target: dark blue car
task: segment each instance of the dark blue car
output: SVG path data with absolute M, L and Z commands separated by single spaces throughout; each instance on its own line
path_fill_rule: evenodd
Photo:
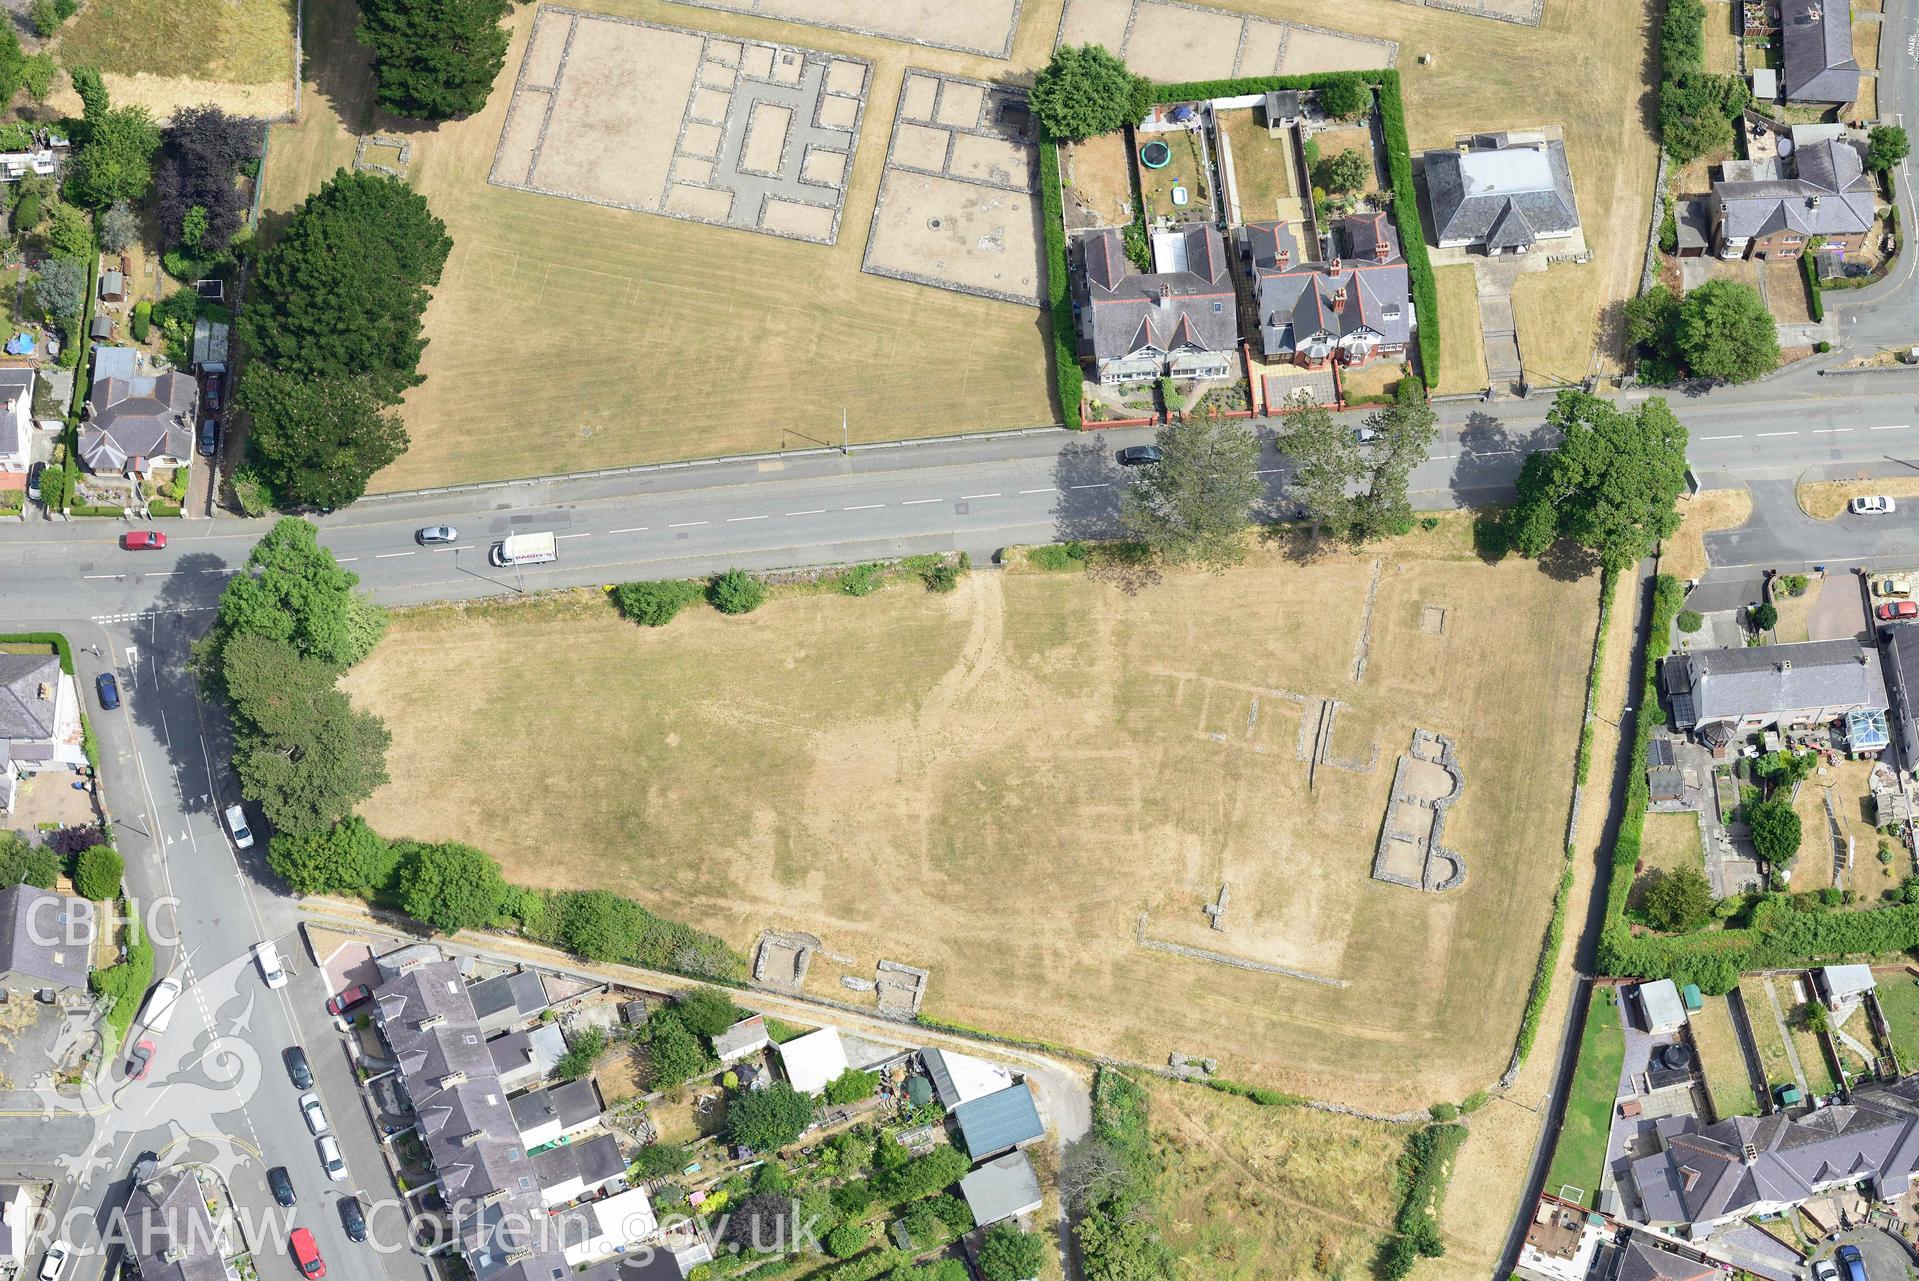
M 121 705 L 115 677 L 111 672 L 103 672 L 96 679 L 96 690 L 101 707 L 105 710 L 115 710 Z
M 1854 1245 L 1842 1245 L 1836 1253 L 1845 1274 L 1845 1281 L 1868 1281 L 1861 1253 Z

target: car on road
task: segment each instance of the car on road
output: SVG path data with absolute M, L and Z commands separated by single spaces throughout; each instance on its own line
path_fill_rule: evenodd
M 154 1042 L 149 1039 L 143 1039 L 135 1044 L 130 1051 L 126 1064 L 126 1075 L 129 1080 L 143 1080 L 149 1071 L 155 1050 Z
M 1919 601 L 1907 600 L 1898 600 L 1880 604 L 1876 609 L 1876 616 L 1881 621 L 1892 621 L 1909 619 L 1919 617 Z
M 329 1126 L 317 1094 L 310 1092 L 299 1097 L 299 1105 L 310 1131 L 317 1136 L 328 1132 Z
M 36 462 L 29 468 L 27 482 L 27 497 L 34 502 L 41 502 L 41 479 L 47 465 L 45 461 Z
M 1123 466 L 1143 466 L 1157 464 L 1163 460 L 1163 453 L 1156 445 L 1141 445 L 1126 447 L 1118 450 L 1115 456 L 1118 463 Z
M 317 1280 L 326 1276 L 326 1267 L 310 1229 L 298 1228 L 289 1233 L 289 1246 L 294 1259 L 303 1276 Z
M 285 986 L 288 981 L 287 971 L 274 943 L 270 940 L 255 944 L 253 948 L 254 958 L 259 968 L 264 982 L 271 989 L 277 989 Z
M 202 456 L 211 457 L 215 454 L 217 446 L 219 423 L 216 418 L 205 418 L 200 423 L 198 443 L 199 452 Z
M 124 550 L 163 550 L 167 544 L 166 534 L 158 531 L 143 530 L 129 531 L 122 536 L 121 543 Z
M 367 1226 L 364 1212 L 356 1197 L 344 1196 L 338 1203 L 338 1210 L 344 1231 L 349 1240 L 357 1242 L 365 1241 L 367 1236 Z
M 114 710 L 119 708 L 120 702 L 116 678 L 112 672 L 102 672 L 96 678 L 96 692 L 102 710 Z
M 163 1033 L 170 1022 L 183 989 L 180 980 L 169 977 L 156 984 L 145 1002 L 137 1021 L 142 1028 L 156 1036 Z
M 224 816 L 233 836 L 236 847 L 243 849 L 250 848 L 254 843 L 254 838 L 246 822 L 242 805 L 236 804 L 227 808 Z
M 337 1016 L 341 1016 L 370 997 L 370 989 L 364 984 L 353 984 L 328 1000 L 326 1004 L 327 1013 Z
M 283 1052 L 283 1060 L 291 1081 L 297 1089 L 306 1090 L 313 1086 L 314 1080 L 308 1060 L 301 1046 L 288 1046 Z
M 1853 514 L 1891 514 L 1895 512 L 1896 505 L 1893 499 L 1887 496 L 1862 496 L 1853 498 L 1848 505 L 1848 510 Z
M 69 1263 L 74 1253 L 74 1246 L 62 1240 L 55 1240 L 49 1247 L 38 1274 L 40 1281 L 57 1281 Z
M 342 1158 L 337 1140 L 332 1134 L 325 1134 L 317 1138 L 316 1145 L 321 1160 L 330 1180 L 338 1181 L 347 1177 L 347 1168 Z
M 1846 1281 L 1868 1281 L 1862 1254 L 1856 1246 L 1848 1244 L 1840 1247 L 1837 1252 L 1838 1261 L 1845 1273 Z
M 287 1169 L 283 1166 L 275 1166 L 267 1170 L 267 1183 L 277 1203 L 284 1207 L 290 1207 L 296 1204 L 296 1195 Z
M 458 532 L 456 528 L 448 525 L 437 525 L 419 529 L 416 533 L 416 541 L 422 545 L 441 544 L 451 544 L 457 540 Z

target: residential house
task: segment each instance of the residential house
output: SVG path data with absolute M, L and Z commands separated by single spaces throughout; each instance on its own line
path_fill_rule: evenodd
M 1783 45 L 1783 89 L 1786 102 L 1846 105 L 1858 100 L 1861 69 L 1853 55 L 1851 9 L 1846 0 L 1781 0 L 1780 11 Z
M 536 971 L 520 970 L 485 979 L 471 985 L 468 992 L 483 1033 L 488 1037 L 520 1027 L 547 1007 L 544 989 Z
M 826 1085 L 844 1073 L 850 1065 L 838 1029 L 829 1026 L 778 1045 L 778 1052 L 789 1083 L 799 1092 L 812 1095 L 822 1094 Z
M 626 1251 L 652 1238 L 659 1230 L 658 1220 L 645 1188 L 635 1188 L 564 1212 L 554 1219 L 555 1237 L 567 1264 L 575 1267 Z
M 1489 255 L 1528 252 L 1544 241 L 1569 238 L 1581 228 L 1563 140 L 1536 133 L 1492 133 L 1464 138 L 1454 149 L 1425 152 L 1424 171 L 1439 247 L 1481 248 Z
M 979 1227 L 984 1228 L 1001 1221 L 1035 1213 L 1042 1207 L 1042 1197 L 1038 1181 L 1030 1161 L 1025 1152 L 1014 1150 L 983 1164 L 960 1179 L 961 1193 Z
M 1636 984 L 1633 994 L 1640 1008 L 1643 1030 L 1652 1035 L 1676 1033 L 1687 1021 L 1687 1013 L 1676 984 L 1670 978 Z
M 79 430 L 80 456 L 90 470 L 102 474 L 146 475 L 154 468 L 186 466 L 192 456 L 196 388 L 190 375 L 177 370 L 158 375 L 139 375 L 133 348 L 103 346 L 95 348 L 94 380 L 89 391 L 85 418 Z
M 1168 377 L 1179 379 L 1222 379 L 1231 376 L 1239 337 L 1235 291 L 1221 234 L 1211 224 L 1191 224 L 1153 236 L 1154 272 L 1141 274 L 1125 254 L 1119 230 L 1098 230 L 1081 238 L 1077 296 L 1080 356 L 1092 362 L 1097 382 L 1110 386 Z
M 976 1057 L 929 1046 L 920 1052 L 921 1061 L 939 1103 L 949 1112 L 963 1104 L 1007 1088 L 1014 1084 L 1012 1073 L 1004 1067 Z
M 1021 1083 L 960 1105 L 952 1113 L 968 1151 L 978 1160 L 1033 1142 L 1043 1136 L 1044 1128 L 1029 1086 Z
M 713 1049 L 721 1064 L 727 1065 L 764 1050 L 772 1043 L 762 1015 L 754 1015 L 737 1022 L 713 1039 Z
M 1319 369 L 1332 362 L 1358 367 L 1378 356 L 1402 358 L 1414 326 L 1408 270 L 1402 255 L 1397 232 L 1383 212 L 1345 218 L 1340 226 L 1346 254 L 1321 263 L 1308 260 L 1292 228 L 1282 222 L 1255 222 L 1240 229 L 1242 255 L 1247 259 L 1257 288 L 1261 347 L 1265 357 Z
M 1890 733 L 1898 742 L 1908 767 L 1919 764 L 1919 626 L 1902 625 L 1882 628 L 1883 661 L 1889 695 L 1888 716 Z
M 1661 688 L 1669 701 L 1674 728 L 1691 731 L 1710 746 L 1722 747 L 1750 733 L 1776 727 L 1809 726 L 1829 722 L 1857 709 L 1887 707 L 1886 687 L 1881 678 L 1877 650 L 1848 639 L 1729 649 L 1710 649 L 1669 656 L 1660 665 Z
M 0 810 L 11 810 L 20 778 L 46 770 L 83 768 L 86 762 L 79 696 L 73 678 L 62 671 L 57 655 L 0 654 Z
M 34 1201 L 26 1187 L 19 1184 L 0 1184 L 0 1273 L 17 1272 L 24 1264 L 32 1240 Z
M 1830 1189 L 1858 1185 L 1874 1200 L 1891 1200 L 1910 1190 L 1919 1156 L 1919 1075 L 1891 1083 L 1859 1085 L 1846 1101 L 1823 1107 L 1797 1106 L 1763 1117 L 1735 1116 L 1701 1128 L 1692 1117 L 1664 1117 L 1654 1132 L 1658 1149 L 1629 1161 L 1630 1181 L 1639 1206 L 1635 1220 L 1697 1241 L 1721 1225 L 1789 1210 Z
M 125 1207 L 126 1257 L 141 1281 L 237 1281 L 236 1275 L 223 1261 L 204 1194 L 192 1170 L 169 1170 L 135 1186 Z
M 96 931 L 95 908 L 90 901 L 19 883 L 0 890 L 0 986 L 10 997 L 21 992 L 62 997 L 86 992 Z
M 534 1155 L 532 1159 L 543 1202 L 549 1207 L 561 1206 L 580 1199 L 595 1196 L 614 1184 L 622 1181 L 628 1165 L 614 1136 L 603 1132 L 586 1141 L 555 1145 Z
M 1794 261 L 1802 256 L 1811 237 L 1824 237 L 1824 250 L 1840 256 L 1850 255 L 1864 243 L 1874 221 L 1877 194 L 1857 148 L 1842 139 L 1826 139 L 1794 150 L 1789 157 L 1760 161 L 1726 162 L 1712 187 L 1709 206 L 1715 252 L 1722 258 L 1754 257 Z
M 1542 1195 L 1527 1226 L 1515 1273 L 1523 1281 L 1585 1281 L 1592 1274 L 1594 1262 L 1602 1245 L 1612 1234 L 1582 1207 L 1548 1195 Z
M 592 1077 L 583 1077 L 576 1080 L 528 1092 L 512 1099 L 510 1103 L 514 1121 L 523 1144 L 530 1150 L 550 1144 L 587 1128 L 597 1121 L 603 1110 L 602 1101 Z
M 542 1024 L 532 1028 L 503 1035 L 486 1042 L 500 1083 L 509 1092 L 535 1085 L 547 1079 L 565 1055 L 567 1049 L 564 1036 L 558 1024 Z
M 30 465 L 32 420 L 31 415 L 35 375 L 33 368 L 0 368 L 0 473 L 25 473 Z

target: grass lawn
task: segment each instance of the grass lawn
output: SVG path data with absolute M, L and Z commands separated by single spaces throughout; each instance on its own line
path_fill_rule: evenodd
M 1242 221 L 1250 222 L 1288 216 L 1281 202 L 1292 203 L 1294 217 L 1299 216 L 1289 133 L 1270 139 L 1258 108 L 1246 108 L 1219 112 L 1216 117 L 1221 132 L 1226 136 L 1232 157 L 1234 177 Z
M 204 4 L 172 0 L 90 0 L 56 37 L 55 54 L 62 66 L 94 65 L 104 73 L 115 104 L 138 102 L 165 116 L 175 107 L 211 100 L 258 114 L 291 113 L 294 77 L 294 0 L 213 0 Z M 79 100 L 65 89 L 54 103 L 64 107 L 63 99 Z
M 1389 360 L 1377 359 L 1362 368 L 1340 370 L 1341 385 L 1346 397 L 1391 395 L 1395 393 L 1398 383 L 1409 371 L 1407 364 Z
M 1876 975 L 1877 982 L 1876 995 L 1891 1034 L 1892 1048 L 1902 1071 L 1910 1072 L 1919 1067 L 1919 979 L 1904 971 L 1895 973 L 1883 972 Z
M 1742 489 L 1732 490 L 1704 490 L 1695 496 L 1679 498 L 1678 505 L 1682 520 L 1679 530 L 1662 544 L 1659 557 L 1659 571 L 1685 580 L 1703 577 L 1709 565 L 1703 542 L 1704 533 L 1740 526 L 1750 518 L 1752 507 L 1750 491 Z
M 1474 270 L 1470 265 L 1438 266 L 1434 271 L 1438 294 L 1438 320 L 1442 336 L 1442 354 L 1437 390 L 1444 393 L 1463 393 L 1484 389 L 1487 377 Z
M 1166 165 L 1157 169 L 1149 168 L 1134 155 L 1138 183 L 1149 224 L 1157 218 L 1185 221 L 1203 219 L 1210 189 L 1202 157 L 1203 144 L 1199 133 L 1183 130 L 1135 135 L 1139 148 L 1155 140 L 1167 143 L 1172 157 Z M 1185 204 L 1177 203 L 1173 195 L 1176 189 L 1184 193 Z
M 1782 593 L 1775 599 L 1779 619 L 1773 632 L 1780 643 L 1802 642 L 1809 639 L 1809 618 L 1825 584 L 1823 578 L 1811 578 L 1805 591 L 1796 597 Z M 1851 580 L 1844 580 L 1842 587 Z
M 929 1014 L 1147 1061 L 1202 1044 L 1230 1076 L 1416 1106 L 1482 1089 L 1509 1055 L 1561 861 L 1549 815 L 1566 807 L 1596 597 L 1591 581 L 1564 584 L 1517 560 L 1487 567 L 1472 554 L 1463 520 L 1383 546 L 1364 679 L 1352 681 L 1374 555 L 1331 553 L 1302 566 L 1283 548 L 1255 548 L 1244 567 L 1221 574 L 1174 572 L 1134 595 L 1085 572 L 973 574 L 949 597 L 904 583 L 867 598 L 788 593 L 744 619 L 695 608 L 660 631 L 622 623 L 596 592 L 530 602 L 401 612 L 377 653 L 348 676 L 353 698 L 385 716 L 406 769 L 365 806 L 368 820 L 392 835 L 459 836 L 497 855 L 515 881 L 612 888 L 716 932 L 744 951 L 767 926 L 811 930 L 867 977 L 881 957 L 931 968 Z M 1418 724 L 1453 734 L 1468 783 L 1446 829 L 1474 872 L 1457 896 L 1421 895 L 1367 876 L 1395 761 Z M 1343 702 L 1331 753 L 1379 762 L 1368 774 L 1321 766 L 1311 789 L 1296 753 L 1308 707 L 1333 694 Z M 1135 944 L 1141 911 L 1152 937 L 1339 978 L 1336 988 L 1174 956 Z M 1214 932 L 1199 908 L 1231 883 L 1228 928 Z M 820 994 L 841 996 L 836 966 L 814 963 Z M 1428 606 L 1446 610 L 1443 633 L 1421 626 Z M 488 771 L 460 768 L 478 752 Z
M 1875 70 L 1879 67 L 1880 39 L 1884 24 L 1876 21 L 1855 21 L 1852 26 L 1852 43 L 1854 58 L 1862 69 Z
M 1150 1096 L 1150 1128 L 1165 1165 L 1159 1188 L 1158 1207 L 1163 1236 L 1178 1260 L 1176 1274 L 1225 1281 L 1363 1276 L 1390 1227 L 1395 1204 L 1388 1190 L 1410 1129 L 1300 1108 L 1270 1108 L 1194 1086 L 1145 1077 Z
M 1704 874 L 1704 853 L 1698 818 L 1692 814 L 1649 813 L 1646 817 L 1640 860 L 1646 866 L 1633 887 L 1632 900 L 1635 907 L 1654 872 L 1672 872 L 1683 866 L 1690 866 Z
M 1732 75 L 1737 74 L 1737 36 L 1734 28 L 1735 14 L 1734 5 L 1723 0 L 1709 0 L 1703 25 L 1704 37 L 1704 65 L 1706 70 L 1717 74 Z
M 1840 1086 L 1828 1057 L 1816 1036 L 1802 1026 L 1807 1002 L 1795 1000 L 1795 979 L 1786 975 L 1773 975 L 1771 980 L 1786 1016 L 1787 1027 L 1809 1086 L 1815 1094 L 1824 1095 L 1837 1090 Z M 1797 981 L 1800 988 L 1806 988 L 1806 982 L 1802 979 Z
M 1744 1058 L 1741 1054 L 1728 999 L 1717 995 L 1704 997 L 1702 1009 L 1691 1014 L 1689 1021 L 1717 1117 L 1757 1114 L 1758 1107 Z
M 1919 477 L 1904 476 L 1863 480 L 1802 482 L 1796 486 L 1796 500 L 1803 511 L 1816 519 L 1830 520 L 1843 513 L 1851 498 L 1864 496 L 1881 495 L 1898 498 L 1919 497 Z
M 1765 981 L 1762 977 L 1748 976 L 1741 979 L 1740 988 L 1761 1070 L 1770 1087 L 1795 1083 L 1790 1061 L 1767 995 Z M 1781 1010 L 1790 1010 L 1789 999 L 1781 999 Z
M 1596 988 L 1581 1036 L 1579 1055 L 1569 1093 L 1564 1122 L 1558 1135 L 1546 1182 L 1546 1190 L 1557 1194 L 1567 1187 L 1583 1190 L 1582 1204 L 1595 1208 L 1624 1057 L 1624 1041 L 1620 1023 L 1621 1013 L 1615 987 Z
M 1062 197 L 1069 207 L 1076 204 L 1084 208 L 1075 215 L 1088 220 L 1085 225 L 1125 226 L 1132 218 L 1131 159 L 1127 150 L 1125 136 L 1123 132 L 1098 136 L 1061 147 Z
M 1375 195 L 1379 190 L 1378 167 L 1374 161 L 1370 130 L 1364 127 L 1343 127 L 1323 131 L 1312 136 L 1311 141 L 1317 144 L 1321 162 L 1329 161 L 1334 155 L 1348 151 L 1357 151 L 1368 159 L 1368 177 L 1358 192 Z M 1316 184 L 1319 176 L 1315 173 L 1313 177 Z

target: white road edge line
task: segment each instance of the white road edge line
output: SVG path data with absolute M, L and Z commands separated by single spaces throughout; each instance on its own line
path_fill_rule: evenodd
M 1901 430 L 1910 429 L 1910 425 L 1884 425 L 1871 427 L 1868 429 L 1874 431 L 1891 430 Z
M 907 500 L 903 500 L 900 505 L 904 506 L 932 504 L 940 503 L 946 500 L 935 498 L 923 498 L 925 499 Z
M 966 495 L 962 495 L 957 501 L 963 502 L 979 499 L 997 498 L 1003 495 L 997 492 Z
M 359 557 L 346 557 L 344 558 L 336 557 L 336 563 L 351 563 L 357 561 Z
M 576 533 L 560 534 L 556 535 L 556 540 L 573 539 L 582 538 L 591 536 L 590 532 L 586 533 Z
M 376 559 L 394 558 L 411 556 L 416 553 L 410 552 L 381 553 L 375 556 Z
M 1795 436 L 1800 433 L 1796 431 L 1784 431 L 1780 432 L 1756 433 L 1756 438 L 1766 438 Z
M 620 534 L 638 532 L 646 532 L 650 527 L 629 527 L 607 531 L 613 534 Z
M 702 526 L 711 522 L 702 520 L 702 521 L 683 522 L 671 524 L 667 528 L 678 528 Z
M 767 514 L 727 518 L 727 523 L 737 523 L 762 520 L 770 518 Z
M 1832 428 L 1830 429 L 1811 429 L 1808 434 L 1832 434 L 1849 433 L 1854 429 L 1848 428 Z
M 884 507 L 886 504 L 866 504 L 842 507 L 841 512 L 849 512 L 878 509 Z
M 1699 437 L 1703 441 L 1713 441 L 1731 439 L 1739 439 L 1744 438 L 1740 435 L 1734 434 L 1732 435 L 1720 435 Z
M 1111 482 L 1100 482 L 1096 483 L 1077 484 L 1070 487 L 1076 490 L 1110 487 Z
M 1018 491 L 1022 495 L 1047 494 L 1057 492 L 1054 487 L 1045 487 Z
M 826 509 L 811 509 L 807 510 L 786 512 L 785 515 L 789 517 L 806 516 L 818 514 L 824 514 Z

